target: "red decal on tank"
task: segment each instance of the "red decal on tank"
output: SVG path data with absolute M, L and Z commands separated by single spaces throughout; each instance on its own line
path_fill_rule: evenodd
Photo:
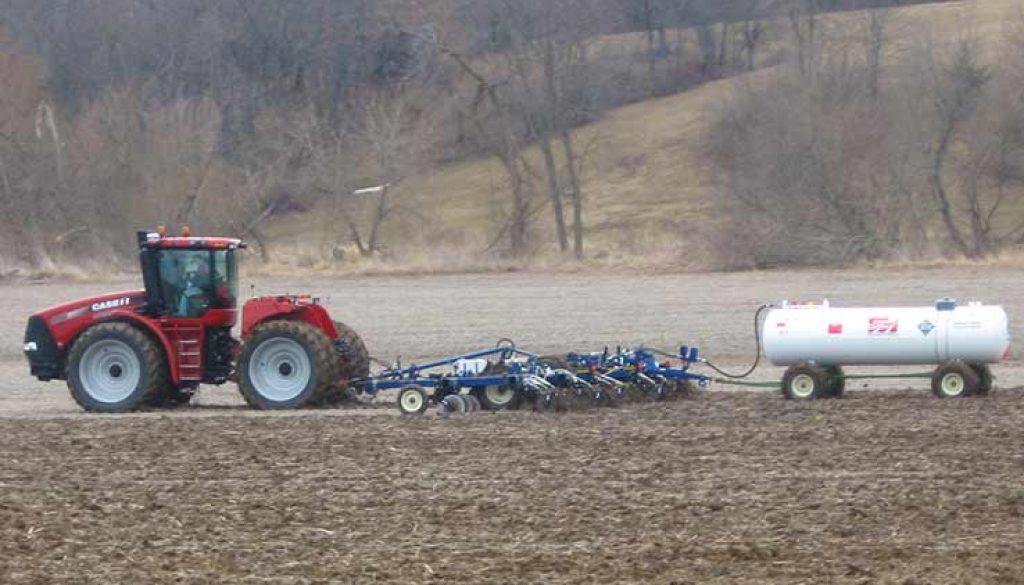
M 833 324 L 829 324 L 828 329 L 828 333 L 831 335 L 841 335 L 843 332 L 843 327 L 842 323 L 835 323 Z
M 869 319 L 868 330 L 868 334 L 873 334 L 877 335 L 884 334 L 894 334 L 898 333 L 898 320 L 894 320 L 887 317 L 873 317 Z

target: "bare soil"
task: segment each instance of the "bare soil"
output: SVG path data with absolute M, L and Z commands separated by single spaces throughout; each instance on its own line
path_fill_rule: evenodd
M 204 389 L 199 407 L 116 416 L 87 415 L 75 409 L 62 383 L 42 384 L 29 378 L 19 350 L 25 318 L 34 308 L 119 287 L 108 283 L 0 286 L 6 310 L 0 318 L 0 564 L 0 583 L 319 583 L 332 582 L 595 583 L 1015 583 L 1024 581 L 1024 378 L 1016 360 L 996 367 L 997 389 L 988 397 L 946 401 L 933 398 L 922 383 L 852 388 L 846 399 L 805 404 L 784 401 L 774 393 L 712 390 L 689 400 L 553 415 L 520 412 L 451 417 L 399 418 L 394 408 L 270 413 L 243 410 L 234 388 Z M 1020 270 L 963 268 L 942 270 L 769 273 L 602 278 L 598 275 L 502 275 L 259 283 L 258 289 L 320 292 L 333 313 L 362 333 L 375 356 L 420 359 L 489 345 L 503 335 L 544 353 L 644 341 L 655 345 L 698 344 L 711 357 L 738 369 L 751 357 L 751 312 L 761 302 L 826 296 L 843 304 L 919 304 L 947 294 L 1005 304 L 1018 337 Z M 768 367 L 760 379 L 774 379 L 778 372 Z

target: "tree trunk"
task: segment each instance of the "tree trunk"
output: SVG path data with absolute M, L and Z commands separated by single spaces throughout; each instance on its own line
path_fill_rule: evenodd
M 259 248 L 261 259 L 263 263 L 269 263 L 271 259 L 270 252 L 265 236 L 260 229 L 254 227 L 249 230 L 249 233 L 256 242 Z
M 567 165 L 570 184 L 572 191 L 573 229 L 573 243 L 574 255 L 578 261 L 584 258 L 583 222 L 583 213 L 582 192 L 577 169 L 577 162 L 572 141 L 571 131 L 564 128 L 561 132 L 561 140 Z
M 545 134 L 540 141 L 540 146 L 543 156 L 547 178 L 548 188 L 551 199 L 556 230 L 560 251 L 564 252 L 568 251 L 568 241 L 561 195 L 558 179 L 558 172 L 549 135 Z
M 946 191 L 943 179 L 943 174 L 945 159 L 955 127 L 955 121 L 951 119 L 947 123 L 934 154 L 929 178 L 932 185 L 933 195 L 939 205 L 939 212 L 947 232 L 955 247 L 966 257 L 972 257 L 972 253 L 954 219 L 952 207 Z
M 719 48 L 719 53 L 717 61 L 717 71 L 725 71 L 728 57 L 729 37 L 729 22 L 723 22 L 721 26 L 721 34 Z

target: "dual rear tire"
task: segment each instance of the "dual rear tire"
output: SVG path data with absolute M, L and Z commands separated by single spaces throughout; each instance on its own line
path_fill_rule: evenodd
M 305 322 L 277 320 L 258 325 L 243 346 L 238 361 L 239 389 L 246 402 L 253 407 L 266 410 L 291 409 L 329 401 L 329 395 L 339 378 L 340 363 L 330 340 L 321 330 Z

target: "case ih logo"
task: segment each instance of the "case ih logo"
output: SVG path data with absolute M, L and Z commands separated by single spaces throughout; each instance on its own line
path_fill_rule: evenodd
M 94 303 L 91 307 L 92 311 L 100 311 L 113 308 L 129 305 L 131 301 L 131 297 L 123 297 L 125 298 L 115 299 L 107 301 Z
M 868 330 L 868 334 L 873 335 L 894 334 L 898 333 L 898 320 L 894 320 L 887 317 L 874 317 L 869 319 Z

